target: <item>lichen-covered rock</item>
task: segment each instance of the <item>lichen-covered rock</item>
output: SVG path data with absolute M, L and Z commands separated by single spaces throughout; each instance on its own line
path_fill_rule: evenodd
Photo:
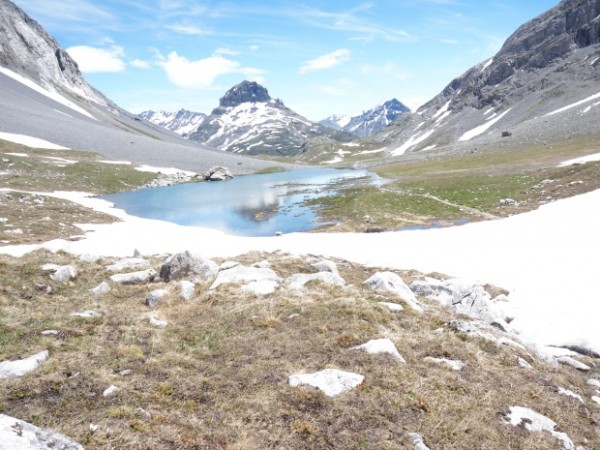
M 77 271 L 74 266 L 68 265 L 64 265 L 66 266 L 61 266 L 57 268 L 54 274 L 50 275 L 50 278 L 54 281 L 58 283 L 64 283 L 73 280 L 77 275 Z
M 67 436 L 41 429 L 31 424 L 15 418 L 0 413 L 0 450 L 84 450 L 84 447 Z
M 195 256 L 187 251 L 185 252 L 176 254 L 169 258 L 160 270 L 160 278 L 167 282 L 174 280 L 180 280 L 187 277 L 195 277 L 201 282 L 209 281 L 215 278 L 219 271 L 219 266 L 211 260 L 199 256 Z

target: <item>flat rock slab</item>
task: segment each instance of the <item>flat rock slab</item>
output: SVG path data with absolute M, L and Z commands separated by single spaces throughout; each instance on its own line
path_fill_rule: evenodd
M 137 284 L 141 284 L 148 283 L 154 280 L 157 275 L 156 271 L 151 269 L 129 273 L 111 275 L 110 280 L 114 282 L 125 285 Z
M 465 364 L 462 361 L 445 358 L 426 357 L 425 360 L 434 363 L 447 366 L 448 367 L 455 371 L 459 371 L 463 369 Z
M 63 283 L 73 280 L 77 275 L 77 271 L 74 266 L 69 265 L 61 266 L 56 269 L 54 273 L 49 277 L 54 281 L 59 283 Z
M 508 423 L 516 427 L 522 427 L 531 432 L 547 432 L 549 433 L 562 443 L 563 447 L 567 450 L 573 449 L 576 447 L 566 433 L 557 430 L 557 424 L 547 417 L 535 411 L 525 407 L 513 406 L 506 418 Z
M 304 385 L 308 385 L 316 388 L 320 390 L 326 395 L 330 397 L 336 396 L 354 388 L 359 385 L 364 381 L 364 376 L 362 375 L 335 369 L 326 369 L 321 371 L 310 374 L 296 374 L 289 377 L 289 384 L 294 387 Z
M 363 350 L 370 354 L 378 354 L 383 353 L 391 355 L 395 360 L 402 363 L 406 363 L 405 359 L 401 356 L 393 342 L 389 339 L 384 338 L 382 339 L 377 339 L 369 341 L 367 343 L 357 346 L 351 348 L 353 351 L 358 349 Z
M 410 308 L 416 311 L 422 311 L 426 308 L 416 300 L 416 296 L 401 278 L 401 277 L 392 272 L 378 272 L 363 283 L 371 290 L 391 293 L 397 296 L 407 303 Z
M 75 312 L 71 313 L 70 316 L 84 318 L 96 318 L 101 317 L 101 314 L 95 311 L 89 310 L 85 310 L 87 311 Z
M 37 369 L 49 356 L 49 352 L 46 350 L 43 351 L 24 359 L 11 361 L 4 361 L 0 363 L 0 379 L 19 378 Z
M 279 284 L 283 281 L 272 269 L 266 268 L 247 267 L 240 264 L 228 269 L 220 270 L 214 283 L 210 286 L 209 290 L 214 290 L 223 284 L 237 283 L 242 284 L 247 284 L 256 282 L 270 281 Z
M 150 266 L 150 262 L 142 258 L 128 258 L 120 260 L 113 264 L 106 266 L 106 270 L 113 272 L 117 272 L 130 269 L 136 269 Z
M 313 281 L 317 281 L 322 283 L 342 287 L 346 285 L 345 280 L 336 273 L 330 272 L 318 272 L 320 273 L 304 274 L 297 274 L 290 276 L 287 280 L 288 286 L 292 289 L 298 290 L 303 289 L 306 284 Z
M 84 450 L 84 447 L 70 438 L 64 435 L 47 431 L 28 423 L 0 413 L 0 450 Z

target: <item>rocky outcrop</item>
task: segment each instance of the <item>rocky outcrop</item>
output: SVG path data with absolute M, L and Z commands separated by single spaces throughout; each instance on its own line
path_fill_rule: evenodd
M 364 282 L 364 283 L 370 290 L 391 293 L 397 296 L 407 303 L 409 307 L 416 311 L 422 311 L 425 309 L 423 305 L 418 302 L 415 295 L 402 279 L 396 274 L 392 272 L 378 272 Z
M 234 178 L 231 172 L 228 168 L 220 166 L 216 166 L 209 169 L 208 171 L 204 176 L 205 181 L 223 181 L 228 180 Z

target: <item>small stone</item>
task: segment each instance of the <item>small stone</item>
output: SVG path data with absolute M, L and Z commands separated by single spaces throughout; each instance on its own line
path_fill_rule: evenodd
M 595 387 L 600 388 L 600 380 L 594 379 L 588 379 L 587 382 L 588 385 Z
M 87 311 L 78 312 L 74 312 L 70 314 L 70 316 L 84 318 L 96 318 L 101 317 L 101 314 L 95 311 L 89 310 L 85 310 Z
M 288 320 L 292 320 L 298 317 L 300 317 L 300 314 L 296 313 L 295 313 L 293 314 L 292 314 L 288 316 Z
M 399 362 L 406 363 L 405 359 L 401 356 L 396 347 L 392 341 L 384 338 L 385 339 L 378 339 L 369 341 L 364 344 L 349 348 L 352 350 L 361 349 L 366 351 L 370 354 L 375 354 L 386 353 L 390 355 Z
M 137 410 L 138 414 L 142 417 L 146 419 L 150 419 L 151 418 L 151 414 L 143 408 L 139 407 Z
M 98 425 L 91 423 L 89 425 L 89 429 L 91 433 L 93 433 L 97 431 L 98 429 Z
M 404 311 L 404 308 L 400 305 L 396 303 L 384 302 L 378 302 L 378 305 L 388 308 L 390 311 L 395 312 L 400 312 Z
M 50 335 L 54 335 L 55 336 L 59 334 L 59 332 L 60 331 L 51 329 L 52 330 L 45 330 L 41 332 L 42 335 L 46 335 L 46 336 Z
M 433 363 L 445 365 L 451 368 L 452 370 L 457 371 L 461 371 L 464 367 L 465 364 L 462 361 L 449 359 L 447 358 L 442 358 L 426 357 L 425 360 Z
M 416 433 L 409 433 L 409 438 L 411 442 L 415 447 L 416 450 L 431 450 L 424 443 L 422 436 Z
M 118 373 L 122 376 L 128 376 L 132 374 L 132 370 L 130 369 L 126 369 L 121 371 Z
M 64 283 L 72 280 L 77 276 L 77 272 L 74 267 L 70 265 L 65 265 L 67 266 L 62 266 L 57 269 L 54 274 L 50 275 L 50 278 L 54 281 L 60 283 Z
M 515 356 L 518 366 L 525 369 L 533 369 L 533 367 L 524 359 L 516 355 Z
M 158 289 L 151 292 L 150 293 L 146 299 L 146 303 L 145 301 L 146 306 L 151 307 L 155 307 L 168 293 L 168 291 L 164 289 Z
M 150 315 L 149 320 L 150 325 L 163 329 L 168 325 L 168 322 L 165 320 L 160 320 L 154 317 L 155 316 L 151 316 Z
M 102 282 L 101 284 L 94 288 L 89 291 L 94 294 L 97 297 L 103 296 L 111 291 L 111 289 L 110 285 L 106 282 Z
M 115 385 L 111 385 L 110 387 L 104 390 L 102 395 L 105 397 L 111 397 L 115 395 L 119 390 Z
M 195 286 L 193 282 L 183 280 L 179 282 L 180 294 L 183 299 L 187 301 L 189 301 L 193 299 L 195 295 Z
M 557 358 L 557 361 L 561 364 L 569 366 L 580 371 L 589 371 L 592 369 L 587 365 L 585 364 L 580 362 L 569 356 L 561 356 Z

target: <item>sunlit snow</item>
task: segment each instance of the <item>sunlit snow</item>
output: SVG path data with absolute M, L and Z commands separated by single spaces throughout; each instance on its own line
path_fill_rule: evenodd
M 58 145 L 42 139 L 29 136 L 25 135 L 17 134 L 10 133 L 0 132 L 0 139 L 27 146 L 27 147 L 36 148 L 55 150 L 69 150 L 69 148 Z

